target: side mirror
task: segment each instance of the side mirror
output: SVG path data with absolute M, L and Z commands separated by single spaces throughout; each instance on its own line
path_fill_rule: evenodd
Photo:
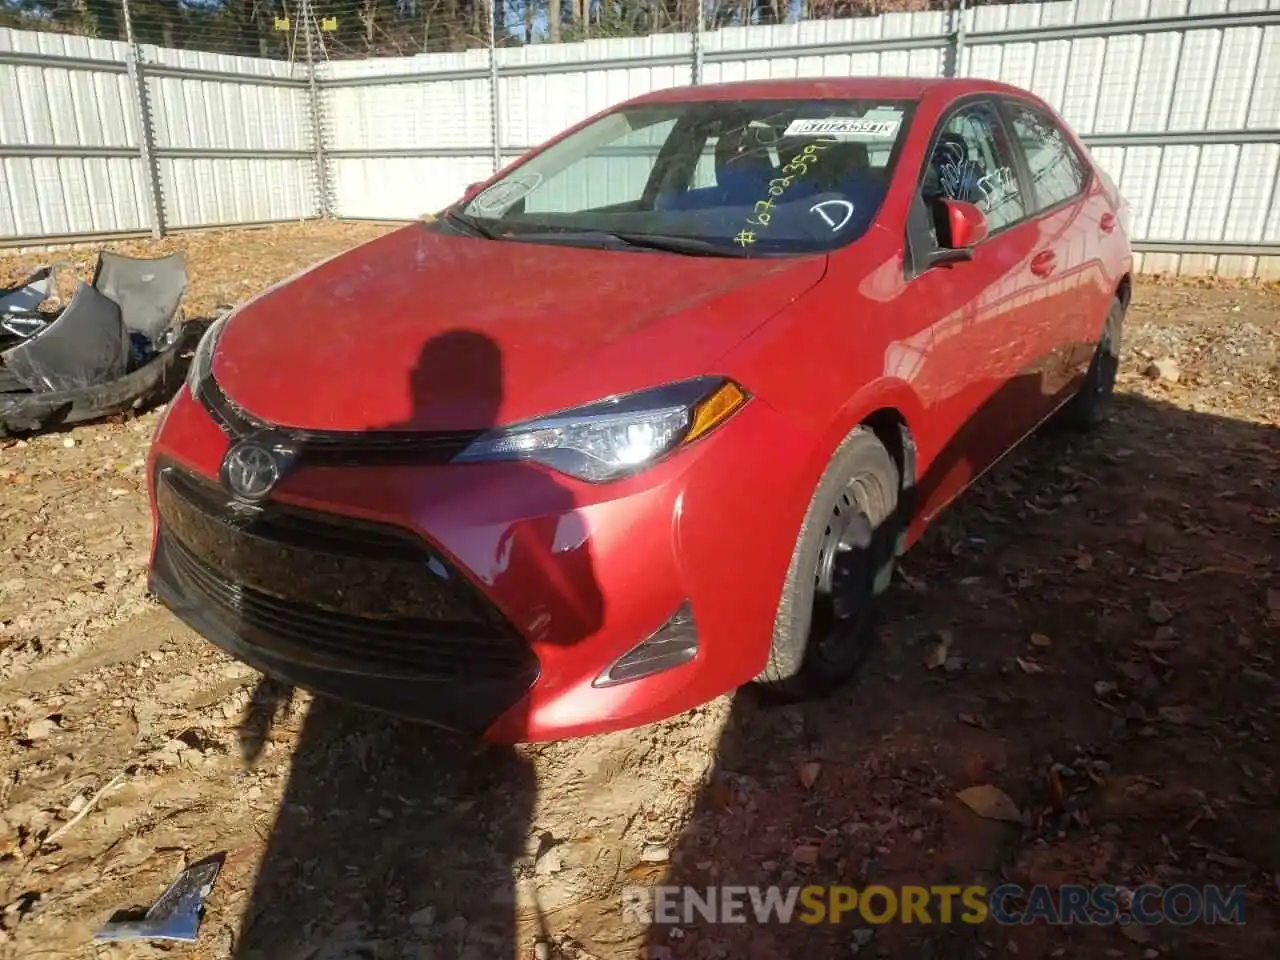
M 932 252 L 929 258 L 929 266 L 942 265 L 970 260 L 972 256 L 971 248 L 987 237 L 989 228 L 984 214 L 975 204 L 953 199 L 940 199 L 938 231 L 941 248 Z

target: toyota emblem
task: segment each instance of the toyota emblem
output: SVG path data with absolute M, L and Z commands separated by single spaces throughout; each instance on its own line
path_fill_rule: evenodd
M 252 441 L 244 441 L 235 446 L 227 453 L 222 470 L 225 483 L 236 496 L 248 500 L 261 500 L 269 493 L 280 479 L 282 468 L 281 460 L 272 449 Z

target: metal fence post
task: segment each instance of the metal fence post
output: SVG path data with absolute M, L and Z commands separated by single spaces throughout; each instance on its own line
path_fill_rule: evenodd
M 501 101 L 500 90 L 500 75 L 496 43 L 496 21 L 498 6 L 495 0 L 488 0 L 487 6 L 488 14 L 489 76 L 491 118 L 492 161 L 495 174 L 502 166 L 502 146 L 501 142 L 502 128 L 500 105 Z
M 165 232 L 165 212 L 159 170 L 155 150 L 154 128 L 146 79 L 143 70 L 140 48 L 135 37 L 129 0 L 121 0 L 127 47 L 126 63 L 129 79 L 134 92 L 134 103 L 138 133 L 138 152 L 147 184 L 151 214 L 151 233 L 153 238 L 160 238 Z
M 705 28 L 705 0 L 695 0 L 697 11 L 695 26 L 692 36 L 692 56 L 691 81 L 693 85 L 698 85 L 702 82 L 703 66 L 703 57 L 702 38 Z
M 320 91 L 317 79 L 314 48 L 316 39 L 313 33 L 316 25 L 311 0 L 301 0 L 301 14 L 303 22 L 311 133 L 314 148 L 315 184 L 317 192 L 317 209 L 322 219 L 331 216 L 331 208 L 327 164 L 324 148 L 324 130 Z
M 966 0 L 957 0 L 956 4 L 951 9 L 951 42 L 944 60 L 944 76 L 951 78 L 961 76 L 965 37 L 965 18 Z

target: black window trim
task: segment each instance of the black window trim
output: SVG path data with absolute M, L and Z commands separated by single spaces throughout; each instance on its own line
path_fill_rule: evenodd
M 1086 174 L 1081 188 L 1070 196 L 1045 207 L 1036 209 L 1031 217 L 1038 218 L 1050 215 L 1067 206 L 1079 202 L 1089 192 L 1097 177 L 1097 172 L 1091 159 L 1081 155 L 1063 123 L 1058 120 L 1041 106 L 1025 98 L 1002 93 L 999 98 L 1001 112 L 1009 138 L 1011 147 L 1015 151 L 1016 161 L 1025 174 L 1028 187 L 1028 195 L 1038 207 L 1039 199 L 1037 189 L 1029 167 L 1029 162 L 1013 130 L 1013 108 L 1019 108 L 1038 115 L 1061 135 L 1062 142 L 1075 158 L 1078 165 Z
M 946 126 L 957 113 L 982 103 L 989 104 L 1008 148 L 1021 195 L 1028 196 L 1030 177 L 1025 160 L 1016 144 L 998 93 L 994 91 L 982 91 L 963 96 L 951 101 L 940 115 L 931 132 L 917 176 L 905 225 L 905 243 L 904 274 L 907 281 L 926 272 L 929 268 L 919 269 L 915 263 L 918 256 L 914 249 L 913 240 L 920 241 L 919 231 L 913 228 L 913 220 L 923 209 L 921 193 L 935 147 Z M 1024 212 L 1022 216 L 1003 225 L 998 229 L 989 231 L 987 235 L 975 248 L 980 246 L 1039 215 L 1026 212 L 1024 203 Z

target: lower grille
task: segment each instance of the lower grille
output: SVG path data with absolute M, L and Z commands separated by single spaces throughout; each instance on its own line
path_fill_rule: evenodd
M 250 519 L 236 515 L 217 488 L 174 467 L 163 467 L 158 474 L 156 496 L 160 522 L 155 571 L 240 641 L 279 657 L 345 672 L 416 679 L 529 679 L 537 675 L 537 660 L 521 637 L 483 597 L 424 542 L 397 528 L 342 520 L 336 516 L 271 505 Z

